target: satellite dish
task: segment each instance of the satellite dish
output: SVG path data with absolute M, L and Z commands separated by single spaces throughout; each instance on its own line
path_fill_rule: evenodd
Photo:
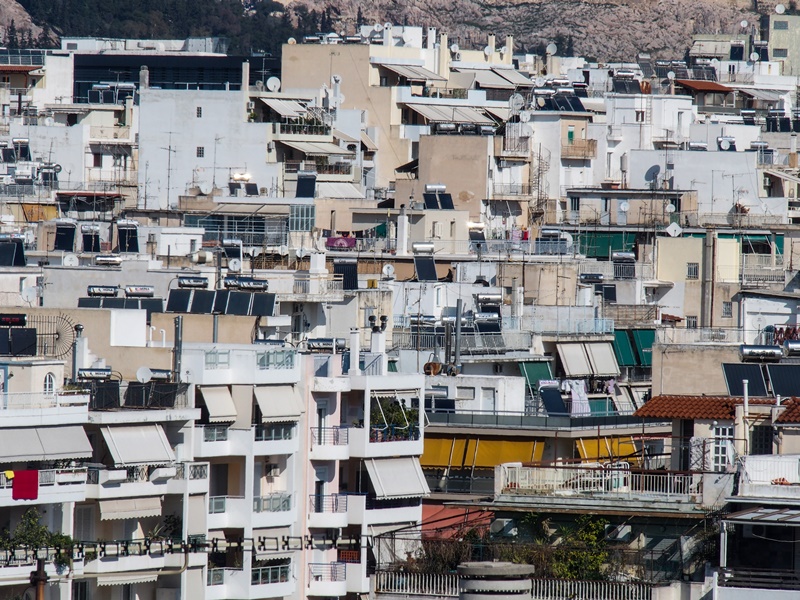
M 521 111 L 519 114 L 519 119 L 521 123 L 527 123 L 531 120 L 531 115 L 529 111 Z
M 491 56 L 494 52 L 494 50 L 492 47 L 488 46 L 486 46 L 483 51 L 486 57 L 487 57 Z
M 752 52 L 749 57 L 750 59 L 750 61 L 755 62 L 759 60 L 759 54 L 756 52 Z
M 309 253 L 307 248 L 301 247 L 296 252 L 296 256 L 301 259 L 306 257 Z
M 660 165 L 652 165 L 646 172 L 644 176 L 645 180 L 649 182 L 652 182 L 656 181 L 658 176 L 660 172 Z
M 513 113 L 518 113 L 524 106 L 524 98 L 521 94 L 515 93 L 509 99 L 509 107 Z
M 460 48 L 459 49 L 459 45 L 457 43 L 453 43 L 450 47 L 450 51 L 453 53 L 458 53 Z
M 682 232 L 682 228 L 676 223 L 671 223 L 665 230 L 667 234 L 671 237 L 678 237 Z
M 413 36 L 410 31 L 403 31 L 402 38 L 403 42 L 407 44 L 410 44 L 413 40 Z
M 741 28 L 747 28 L 749 24 L 747 20 L 742 20 L 740 23 Z
M 730 148 L 730 141 L 726 139 L 724 139 L 720 141 L 719 145 L 720 149 L 724 151 L 728 151 Z
M 551 42 L 546 47 L 546 54 L 551 56 L 556 54 L 558 50 L 557 46 L 556 44 Z
M 289 249 L 287 245 L 281 245 L 279 248 L 279 253 L 281 256 L 285 256 L 289 254 Z
M 391 30 L 392 28 L 392 23 L 390 22 L 386 22 L 385 24 L 384 22 L 383 29 L 386 30 Z
M 144 366 L 138 368 L 136 372 L 136 377 L 138 382 L 143 383 L 148 383 L 152 378 L 153 373 L 148 367 Z
M 281 82 L 279 78 L 273 76 L 267 79 L 266 85 L 268 90 L 272 92 L 276 92 L 280 90 L 281 86 Z
M 623 201 L 623 202 L 619 204 L 619 211 L 626 213 L 629 211 L 630 207 L 629 203 L 627 201 Z
M 76 254 L 68 253 L 63 256 L 62 263 L 63 266 L 71 267 L 75 267 L 79 266 L 79 260 Z
M 21 297 L 23 301 L 29 304 L 33 304 L 37 300 L 38 296 L 38 291 L 36 287 L 24 287 L 21 293 Z
M 382 271 L 383 274 L 386 279 L 393 279 L 395 274 L 395 269 L 393 265 L 387 263 L 387 264 L 383 266 Z
M 536 100 L 537 106 L 540 108 L 544 108 L 544 107 L 546 103 L 544 98 L 540 96 Z
M 675 206 L 673 204 L 669 204 L 665 207 L 665 211 L 669 214 L 671 214 L 675 212 L 676 210 Z
M 535 83 L 536 87 L 541 87 L 545 85 L 546 81 L 545 77 L 540 76 L 536 78 Z
M 228 270 L 231 272 L 237 273 L 241 271 L 241 259 L 233 258 L 228 261 Z
M 49 116 L 44 119 L 44 125 L 47 126 L 53 126 L 55 122 L 53 118 Z
M 784 14 L 786 9 L 784 5 L 782 4 L 777 4 L 775 8 L 775 12 L 778 14 Z
M 715 58 L 712 58 L 710 62 L 711 66 L 712 66 L 715 68 L 719 68 L 720 64 L 720 63 L 719 59 Z
M 290 45 L 295 45 L 297 42 L 295 38 L 294 37 L 290 37 L 289 39 L 288 37 L 287 44 Z
M 383 30 L 383 25 L 382 25 L 379 23 L 375 23 L 373 26 L 373 31 L 376 32 L 382 32 Z
M 673 71 L 669 71 L 667 74 L 668 81 L 669 80 L 673 82 L 676 76 L 674 72 Z
M 502 54 L 506 54 L 508 51 L 508 50 L 507 46 L 502 46 L 500 49 L 500 53 Z
M 62 167 L 60 164 L 56 164 L 53 168 L 54 172 L 57 173 L 57 174 L 62 172 Z

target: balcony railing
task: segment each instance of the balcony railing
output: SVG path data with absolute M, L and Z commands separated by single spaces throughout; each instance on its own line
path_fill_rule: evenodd
M 65 469 L 50 469 L 38 471 L 39 486 L 43 487 L 59 485 L 74 485 L 87 483 L 88 472 L 86 468 L 69 468 Z M 13 484 L 13 479 L 6 476 L 5 472 L 0 471 L 0 488 L 10 488 Z
M 561 157 L 571 159 L 592 159 L 596 158 L 597 152 L 597 141 L 590 139 L 588 140 L 573 140 L 566 143 L 562 143 L 561 150 Z
M 309 571 L 309 580 L 316 582 L 340 582 L 346 580 L 346 565 L 343 563 L 334 562 L 332 563 L 311 563 L 308 565 Z
M 390 425 L 383 427 L 372 427 L 370 430 L 370 437 L 369 441 L 372 443 L 377 443 L 399 441 L 415 441 L 420 439 L 420 428 L 412 424 L 406 427 L 402 427 L 395 425 Z
M 327 277 L 296 276 L 293 283 L 293 293 L 296 295 L 302 295 L 315 294 L 319 295 L 338 294 L 343 293 L 343 277 L 340 275 L 331 275 Z
M 226 571 L 234 571 L 241 572 L 241 569 L 221 568 L 209 568 L 207 572 L 207 579 L 206 586 L 212 586 L 223 585 L 225 582 Z
M 227 499 L 243 499 L 243 496 L 214 496 L 209 498 L 209 505 L 208 514 L 221 514 L 226 512 L 227 508 Z
M 291 502 L 292 494 L 287 492 L 278 492 L 268 495 L 254 498 L 253 503 L 253 512 L 257 513 L 268 512 L 285 512 L 291 510 Z
M 0 411 L 7 410 L 21 410 L 51 408 L 67 406 L 87 406 L 89 402 L 89 395 L 84 393 L 76 394 L 68 394 L 56 393 L 50 394 L 35 392 L 23 392 L 17 393 L 0 394 Z
M 203 428 L 203 436 L 204 442 L 210 442 L 227 441 L 228 437 L 228 425 L 205 425 Z
M 277 566 L 259 567 L 253 568 L 251 572 L 251 585 L 265 585 L 279 583 L 284 583 L 290 581 L 291 573 L 291 565 L 275 565 Z
M 309 511 L 312 513 L 343 513 L 347 512 L 347 495 L 333 494 L 329 495 L 309 495 Z
M 329 135 L 331 132 L 331 127 L 327 125 L 314 123 L 273 123 L 273 133 L 278 134 L 307 135 Z M 348 153 L 344 149 L 343 154 Z
M 294 369 L 296 352 L 292 350 L 272 350 L 274 351 L 256 352 L 256 363 L 258 370 L 287 369 Z
M 225 370 L 230 368 L 230 351 L 211 350 L 204 353 L 204 366 L 206 370 Z
M 90 138 L 93 139 L 113 140 L 126 141 L 131 141 L 131 128 L 124 126 L 120 127 L 106 126 L 90 126 Z
M 747 332 L 738 328 L 660 328 L 656 330 L 656 343 L 665 344 L 695 344 L 699 343 L 732 344 L 738 345 L 744 343 L 747 338 Z
M 514 350 L 529 350 L 532 346 L 532 331 L 504 331 L 500 333 L 484 333 L 462 334 L 462 354 L 476 355 L 485 354 L 497 354 Z M 445 333 L 432 333 L 412 331 L 399 331 L 395 330 L 392 334 L 392 346 L 397 349 L 411 349 L 428 350 L 445 347 Z
M 295 425 L 284 423 L 276 423 L 274 424 L 260 424 L 256 425 L 254 434 L 256 442 L 265 441 L 272 441 L 289 440 L 294 437 Z
M 175 465 L 176 469 L 176 474 L 174 479 L 181 480 L 204 480 L 209 478 L 209 463 L 202 463 L 192 462 L 190 463 L 179 463 Z
M 349 431 L 347 427 L 324 427 L 322 428 L 311 428 L 311 434 L 312 446 L 323 445 L 343 446 L 349 444 Z
M 386 571 L 377 571 L 375 582 L 375 592 L 414 596 L 424 596 L 459 597 L 459 575 L 451 574 L 427 573 L 413 573 Z

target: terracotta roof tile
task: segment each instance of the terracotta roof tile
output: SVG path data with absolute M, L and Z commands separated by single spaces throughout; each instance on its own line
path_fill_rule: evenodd
M 661 395 L 651 399 L 642 407 L 635 412 L 635 416 L 647 418 L 682 419 L 696 419 L 729 420 L 734 418 L 735 407 L 743 402 L 742 397 L 711 396 Z M 765 405 L 774 404 L 774 400 L 763 398 L 751 398 L 749 402 L 753 405 Z M 800 421 L 800 408 L 798 408 L 797 416 Z
M 800 423 L 800 398 L 793 397 L 786 399 L 781 403 L 786 409 L 775 419 L 775 423 L 792 424 L 796 424 Z
M 704 80 L 675 80 L 675 83 L 687 89 L 698 92 L 707 92 L 728 93 L 733 91 L 733 89 L 712 81 Z

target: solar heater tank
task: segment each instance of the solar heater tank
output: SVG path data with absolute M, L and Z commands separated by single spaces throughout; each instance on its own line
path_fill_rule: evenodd
M 757 345 L 740 345 L 739 352 L 741 362 L 778 362 L 783 356 L 783 349 L 779 346 Z
M 788 357 L 792 356 L 800 356 L 800 340 L 785 340 L 783 344 L 783 352 L 784 356 Z

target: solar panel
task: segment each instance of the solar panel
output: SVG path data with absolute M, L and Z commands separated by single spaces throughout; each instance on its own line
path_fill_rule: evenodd
M 10 328 L 0 328 L 0 355 L 7 356 L 11 354 L 10 345 Z
M 540 388 L 540 397 L 549 416 L 557 415 L 566 415 L 568 412 L 562 398 L 560 391 L 556 388 Z
M 501 333 L 500 321 L 480 321 L 476 322 L 476 326 L 479 333 Z
M 253 293 L 253 302 L 251 310 L 251 314 L 254 316 L 272 316 L 274 312 L 275 298 L 275 294 L 267 293 Z
M 358 290 L 359 288 L 358 284 L 357 263 L 354 262 L 334 261 L 334 275 L 341 275 L 343 279 L 343 290 Z
M 149 383 L 143 383 L 136 381 L 130 381 L 125 394 L 125 400 L 124 404 L 125 408 L 145 408 L 147 405 L 151 387 Z
M 238 182 L 230 182 L 228 183 L 229 191 L 231 196 L 237 196 L 238 192 L 241 188 L 241 184 Z
M 139 253 L 138 231 L 138 228 L 134 227 L 120 227 L 118 230 L 118 240 L 119 252 Z
M 760 365 L 756 364 L 730 363 L 724 363 L 722 366 L 728 389 L 729 395 L 734 396 L 743 396 L 743 380 L 748 380 L 749 396 L 758 397 L 768 396 L 762 370 Z
M 783 365 L 768 365 L 767 369 L 771 385 L 773 395 L 778 396 L 800 396 L 800 364 L 787 364 Z
M 140 308 L 147 311 L 147 319 L 149 323 L 152 313 L 164 313 L 164 300 L 161 298 L 141 298 L 140 301 Z
M 439 205 L 436 193 L 423 193 L 423 197 L 426 209 L 432 209 L 434 210 L 439 209 Z
M 476 241 L 485 242 L 486 240 L 484 232 L 480 230 L 469 230 L 469 237 L 470 241 Z
M 102 299 L 98 297 L 85 297 L 78 299 L 78 308 L 100 308 Z
M 558 110 L 563 111 L 571 111 L 571 107 L 570 107 L 569 103 L 565 97 L 561 95 L 557 95 L 553 97 L 553 101 L 554 101 Z
M 215 296 L 215 291 L 211 290 L 195 290 L 193 296 L 191 303 L 190 312 L 194 314 L 209 314 L 213 311 Z
M 15 262 L 16 244 L 12 242 L 5 242 L 0 244 L 0 266 L 14 266 Z
M 181 385 L 176 383 L 152 382 L 152 392 L 150 396 L 149 406 L 160 408 L 174 408 L 177 394 L 180 391 Z
M 229 290 L 217 290 L 215 297 L 213 312 L 221 314 L 226 314 L 227 308 L 230 292 Z
M 315 198 L 316 180 L 316 175 L 307 176 L 309 175 L 304 176 L 298 175 L 297 180 L 297 184 L 295 197 L 300 198 Z
M 227 306 L 226 314 L 244 316 L 250 315 L 250 306 L 252 298 L 252 293 L 234 291 L 229 293 L 229 298 Z
M 454 205 L 451 193 L 441 193 L 438 197 L 441 209 L 450 210 L 454 210 Z
M 418 281 L 431 281 L 435 282 L 438 281 L 434 260 L 432 256 L 415 256 L 414 260 L 416 275 Z
M 99 234 L 92 233 L 88 234 L 82 234 L 83 242 L 83 252 L 90 252 L 99 253 L 101 250 L 100 242 L 100 238 Z
M 642 71 L 644 79 L 649 79 L 654 73 L 652 66 L 649 62 L 640 62 L 639 65 Z
M 256 183 L 245 183 L 245 192 L 246 196 L 258 196 L 259 192 L 258 187 Z
M 74 248 L 75 234 L 76 231 L 74 226 L 57 226 L 56 228 L 54 244 L 54 250 L 57 251 L 73 252 Z
M 37 330 L 34 328 L 14 328 L 10 330 L 10 344 L 12 356 L 35 356 L 37 348 Z
M 622 80 L 614 78 L 612 81 L 612 88 L 614 93 L 627 93 L 626 82 Z
M 192 290 L 177 289 L 179 290 L 170 290 L 167 302 L 166 312 L 188 312 L 189 303 Z
M 101 307 L 105 309 L 125 309 L 125 304 L 126 298 L 102 298 Z
M 90 410 L 102 410 L 115 409 L 120 407 L 120 381 L 104 381 L 102 382 L 94 382 L 92 386 L 90 404 Z
M 140 299 L 136 298 L 126 298 L 125 301 L 124 308 L 127 309 L 137 310 L 140 309 Z
M 567 101 L 568 101 L 571 107 L 574 112 L 586 112 L 586 110 L 580 99 L 576 96 L 572 95 L 567 97 Z M 637 84 L 638 87 L 638 81 Z

